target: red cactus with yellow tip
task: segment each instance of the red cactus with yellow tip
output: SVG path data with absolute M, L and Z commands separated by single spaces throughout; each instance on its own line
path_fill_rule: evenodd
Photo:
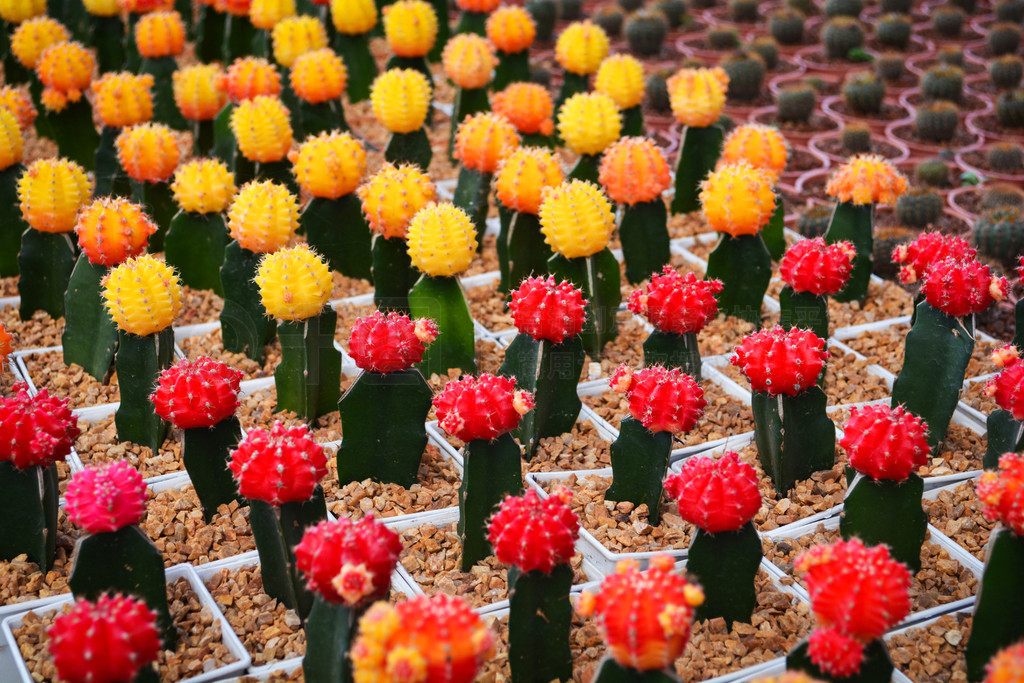
M 993 277 L 988 266 L 973 260 L 963 260 L 952 257 L 933 263 L 929 269 L 922 289 L 928 303 L 935 308 L 952 317 L 961 317 L 982 312 L 988 308 L 993 302 L 1005 299 L 1008 292 L 1008 283 L 1004 277 Z
M 376 311 L 369 316 L 359 318 L 353 327 L 349 341 L 349 354 L 358 367 L 369 372 L 387 373 L 405 370 L 420 362 L 427 345 L 435 339 L 439 333 L 436 323 L 432 320 L 423 318 L 413 321 L 407 316 L 392 312 L 386 314 Z

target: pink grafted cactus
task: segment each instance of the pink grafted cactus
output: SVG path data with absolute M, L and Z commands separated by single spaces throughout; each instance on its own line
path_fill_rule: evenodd
M 894 408 L 882 405 L 872 405 L 852 409 L 850 418 L 843 427 L 844 435 L 839 444 L 847 451 L 851 467 L 875 480 L 903 481 L 916 469 L 927 464 L 930 448 L 927 442 L 927 425 L 918 417 L 908 412 L 901 406 Z
M 137 524 L 145 513 L 147 497 L 147 488 L 140 473 L 126 461 L 116 461 L 110 463 L 88 467 L 74 475 L 68 485 L 65 508 L 70 522 L 92 534 L 116 531 L 124 527 Z
M 817 296 L 834 295 L 845 286 L 850 276 L 856 251 L 850 242 L 827 244 L 822 237 L 797 242 L 787 250 L 780 264 L 780 273 L 784 282 L 797 292 L 808 293 Z
M 476 378 L 469 376 L 447 383 L 442 391 L 433 400 L 440 426 L 447 432 L 465 442 L 479 439 L 491 441 L 515 428 L 524 414 L 533 408 L 533 396 L 528 392 L 515 389 L 515 378 L 499 377 L 485 373 Z
M 665 481 L 665 491 L 673 498 L 677 500 L 680 517 L 709 533 L 736 531 L 752 519 L 760 509 L 762 502 L 756 470 L 748 464 L 740 462 L 737 453 L 729 451 L 717 459 L 709 457 L 690 457 L 683 462 L 680 474 L 671 475 Z
M 954 258 L 948 258 L 933 263 L 929 269 L 923 287 L 926 299 L 930 305 L 952 317 L 960 317 L 981 312 L 988 308 L 993 302 L 1005 299 L 1008 291 L 1008 283 L 1005 277 L 993 278 L 988 266 L 973 260 L 965 260 Z
M 899 276 L 902 283 L 911 284 L 925 279 L 932 264 L 950 258 L 966 261 L 975 261 L 977 252 L 965 239 L 955 235 L 946 235 L 936 232 L 924 232 L 912 243 L 896 246 L 892 255 L 893 262 L 901 265 Z
M 586 301 L 581 290 L 575 287 L 568 281 L 557 282 L 552 276 L 545 277 L 533 277 L 525 279 L 518 290 L 513 292 L 509 307 L 515 325 L 519 332 L 527 334 L 539 341 L 544 340 L 558 344 L 579 334 L 584 325 Z
M 212 427 L 233 415 L 237 408 L 240 382 L 243 374 L 220 362 L 204 356 L 192 361 L 184 359 L 161 373 L 156 391 L 150 396 L 157 414 L 163 419 L 182 429 Z
M 349 354 L 360 368 L 369 372 L 387 373 L 405 370 L 420 362 L 428 344 L 438 337 L 439 331 L 435 321 L 423 318 L 413 321 L 407 316 L 397 313 L 383 313 L 376 310 L 373 314 L 358 319 L 353 327 L 349 343 Z
M 573 494 L 562 486 L 548 499 L 542 499 L 533 488 L 520 497 L 509 496 L 502 503 L 500 508 L 491 519 L 489 526 L 489 539 L 493 546 L 496 557 L 503 563 L 515 566 L 523 572 L 536 571 L 549 574 L 556 566 L 569 562 L 575 552 L 575 543 L 579 533 L 579 520 L 569 505 Z
M 815 386 L 830 354 L 825 348 L 825 341 L 810 331 L 793 328 L 787 331 L 779 325 L 771 330 L 763 330 L 747 336 L 735 350 L 736 354 L 730 361 L 741 369 L 755 391 L 765 392 L 771 395 L 785 395 L 794 396 Z
M 679 335 L 697 333 L 716 317 L 719 310 L 715 296 L 723 290 L 723 283 L 718 280 L 702 280 L 692 273 L 681 274 L 666 264 L 661 274 L 654 274 L 646 288 L 633 291 L 628 300 L 629 310 L 646 318 L 654 327 L 663 332 Z
M 1000 408 L 1012 414 L 1015 420 L 1024 421 L 1024 363 L 1020 362 L 1019 350 L 1011 345 L 1007 345 L 993 352 L 992 357 L 993 363 L 1003 369 L 995 378 L 987 383 L 985 391 L 989 395 L 993 397 Z
M 690 431 L 702 416 L 706 403 L 702 389 L 693 378 L 676 368 L 670 369 L 658 366 L 637 370 L 621 365 L 610 378 L 610 386 L 613 391 L 627 395 L 631 416 L 652 432 L 684 433 Z
M 13 387 L 14 395 L 0 399 L 0 461 L 7 461 L 22 470 L 35 466 L 48 467 L 51 463 L 64 460 L 70 452 L 72 445 L 80 433 L 77 422 L 68 406 L 69 400 L 50 396 L 44 388 L 34 396 L 30 396 L 27 384 L 19 383 Z
M 299 502 L 307 500 L 312 496 L 316 486 L 326 473 L 327 456 L 322 447 L 312 440 L 309 430 L 304 425 L 288 428 L 276 421 L 270 431 L 258 428 L 249 431 L 244 439 L 232 453 L 229 467 L 237 480 L 239 492 L 247 498 L 259 500 L 275 506 L 290 502 Z

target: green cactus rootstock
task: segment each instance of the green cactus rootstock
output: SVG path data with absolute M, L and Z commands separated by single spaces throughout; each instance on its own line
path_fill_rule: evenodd
M 974 607 L 974 616 L 970 635 L 966 648 L 966 659 L 968 680 L 974 682 L 984 680 L 986 664 L 1000 650 L 1024 639 L 1024 621 L 1020 618 L 1024 610 L 1024 593 L 1021 589 L 1021 579 L 1024 575 L 1024 538 L 1003 527 L 999 527 L 993 533 L 988 542 L 985 568 Z
M 78 102 L 70 102 L 61 112 L 49 112 L 45 115 L 46 123 L 46 132 L 50 133 L 58 147 L 59 154 L 78 163 L 87 171 L 98 170 L 100 136 L 96 131 L 93 122 L 93 111 L 86 97 L 82 97 Z
M 22 218 L 17 190 L 18 180 L 25 171 L 25 167 L 19 163 L 0 171 L 0 277 L 14 277 L 19 274 L 18 255 L 21 248 L 22 235 L 28 227 Z
M 675 191 L 670 207 L 672 214 L 687 213 L 700 210 L 699 189 L 700 184 L 715 167 L 721 153 L 724 137 L 722 128 L 716 124 L 706 127 L 687 126 L 683 128 L 678 161 L 675 178 Z
M 672 446 L 672 434 L 668 432 L 652 432 L 630 415 L 622 420 L 619 435 L 610 447 L 613 481 L 606 494 L 606 499 L 613 501 L 629 501 L 635 506 L 646 505 L 649 511 L 649 521 L 653 526 L 660 522 L 660 508 L 664 490 L 663 483 L 668 469 Z
M 18 291 L 20 296 L 19 313 L 22 320 L 29 320 L 36 311 L 45 311 L 55 320 L 65 315 L 65 296 L 75 264 L 78 249 L 73 233 L 44 233 L 28 227 L 21 236 L 21 245 L 17 260 L 20 272 L 33 274 L 33 278 L 21 278 L 18 282 Z
M 198 14 L 195 29 L 196 36 L 195 45 L 196 59 L 203 63 L 211 63 L 220 60 L 222 55 L 222 44 L 224 40 L 227 27 L 227 21 L 228 13 L 215 10 L 213 6 L 199 3 Z
M 478 247 L 477 252 L 482 252 L 484 235 L 487 227 L 487 217 L 489 209 L 489 196 L 493 174 L 483 172 L 463 166 L 459 172 L 452 202 L 457 207 L 463 209 L 470 218 L 475 228 Z
M 659 197 L 654 200 L 633 205 L 623 205 L 619 231 L 625 265 L 626 280 L 632 285 L 636 285 L 650 277 L 652 273 L 660 272 L 663 266 L 668 264 L 671 260 L 669 235 L 667 229 L 667 208 L 665 202 Z
M 832 298 L 841 303 L 866 300 L 872 270 L 874 246 L 873 238 L 874 204 L 856 205 L 850 202 L 837 202 L 824 238 L 830 244 L 848 240 L 854 247 L 856 252 L 850 277 L 845 287 Z
M 333 100 L 323 103 L 312 103 L 299 99 L 297 108 L 298 114 L 302 122 L 303 133 L 307 136 L 315 136 L 325 132 L 338 131 L 344 132 L 349 130 L 341 100 Z
M 760 464 L 780 494 L 787 494 L 798 481 L 809 478 L 816 472 L 831 469 L 835 463 L 835 426 L 825 411 L 827 397 L 820 387 L 815 386 L 794 396 L 783 395 L 771 396 L 766 392 L 754 391 L 751 398 L 755 425 L 755 436 Z
M 482 112 L 490 111 L 490 104 L 487 86 L 482 88 L 456 88 L 450 127 L 449 141 L 447 150 L 449 158 L 454 162 L 455 155 L 457 131 L 466 117 Z
M 499 62 L 496 68 L 491 86 L 494 92 L 499 92 L 514 82 L 530 82 L 530 55 L 528 49 L 517 53 L 498 53 Z
M 420 274 L 411 264 L 406 241 L 399 237 L 389 238 L 379 234 L 373 236 L 371 248 L 372 256 L 372 272 L 374 287 L 374 304 L 380 311 L 391 311 L 409 314 L 409 293 L 418 280 Z
M 300 216 L 300 221 L 308 242 L 316 252 L 327 259 L 331 269 L 351 278 L 372 281 L 371 231 L 367 223 L 358 197 L 353 193 L 334 199 L 316 197 L 312 198 Z
M 499 285 L 499 291 L 507 293 L 528 277 L 545 275 L 549 270 L 548 262 L 554 255 L 542 232 L 539 217 L 535 214 L 506 210 L 509 217 L 507 223 L 503 224 L 497 240 L 501 278 Z
M 179 68 L 176 59 L 171 56 L 152 58 L 143 58 L 138 71 L 139 74 L 150 74 L 154 77 L 153 96 L 153 121 L 165 124 L 175 130 L 184 131 L 189 129 L 188 123 L 178 109 L 174 99 L 172 74 Z
M 462 545 L 461 571 L 470 571 L 474 565 L 491 555 L 493 551 L 488 538 L 488 521 L 496 508 L 508 495 L 520 495 L 524 488 L 521 464 L 521 448 L 511 433 L 506 433 L 491 441 L 480 439 L 468 442 L 462 451 L 464 470 L 458 494 L 460 516 L 457 529 Z
M 147 182 L 130 180 L 131 196 L 135 202 L 145 207 L 148 215 L 152 218 L 157 230 L 148 238 L 148 250 L 154 253 L 164 250 L 166 234 L 175 216 L 179 210 L 169 183 L 165 182 Z
M 213 121 L 213 139 L 212 156 L 224 162 L 230 170 L 236 174 L 236 185 L 241 181 L 238 173 L 236 156 L 245 161 L 237 152 L 237 142 L 230 127 L 230 122 L 235 106 L 229 101 L 216 116 Z
M 709 256 L 706 279 L 719 279 L 726 285 L 716 296 L 719 312 L 737 317 L 760 326 L 762 303 L 771 278 L 772 266 L 771 256 L 760 234 L 733 236 L 722 234 L 718 244 Z
M 1024 423 L 1016 420 L 1010 412 L 1000 409 L 996 409 L 987 417 L 986 450 L 982 465 L 986 469 L 994 469 L 998 467 L 998 460 L 1004 454 L 1010 452 L 1018 452 L 1024 449 Z
M 857 537 L 867 545 L 888 545 L 892 558 L 910 567 L 912 575 L 921 570 L 921 549 L 927 535 L 928 518 L 922 507 L 921 502 L 924 490 L 924 481 L 919 475 L 912 474 L 902 482 L 887 480 L 876 480 L 858 473 L 848 488 L 839 527 L 841 536 L 845 540 Z M 899 520 L 899 524 L 893 524 L 892 520 Z
M 556 253 L 548 262 L 548 270 L 558 281 L 567 280 L 582 291 L 587 303 L 587 312 L 582 335 L 585 350 L 594 358 L 600 355 L 606 343 L 614 340 L 618 334 L 617 312 L 621 299 L 621 277 L 618 262 L 609 250 L 606 248 L 590 256 L 569 259 Z
M 108 314 L 101 293 L 103 280 L 110 269 L 105 266 L 91 263 L 84 253 L 78 259 L 71 276 L 65 296 L 65 323 L 61 338 L 64 364 L 77 363 L 91 376 L 98 381 L 104 381 L 112 366 L 118 340 L 118 328 Z
M 554 111 L 558 112 L 564 103 L 575 94 L 587 92 L 590 88 L 590 74 L 579 74 L 565 70 L 561 88 L 554 104 Z
M 426 350 L 421 361 L 417 366 L 425 376 L 447 374 L 451 368 L 458 368 L 467 374 L 476 374 L 475 343 L 475 330 L 465 293 L 458 277 L 434 277 L 423 274 L 408 295 L 410 317 L 431 319 L 437 322 L 441 334 Z
M 694 577 L 704 592 L 704 601 L 697 609 L 695 615 L 696 620 L 725 619 L 729 628 L 736 622 L 749 623 L 757 603 L 755 580 L 762 557 L 761 540 L 752 522 L 749 521 L 737 530 L 712 533 L 697 528 L 688 551 L 686 571 Z
M 508 568 L 509 618 L 509 660 L 512 683 L 547 683 L 553 680 L 570 680 L 572 676 L 572 656 L 570 641 L 573 608 L 569 597 L 573 579 L 573 569 L 567 564 L 559 564 L 548 573 L 535 570 L 525 573 L 514 567 Z
M 220 317 L 222 338 L 225 350 L 235 353 L 244 353 L 255 362 L 262 362 L 265 347 L 277 334 L 277 324 L 272 318 L 268 318 L 262 305 L 259 289 L 254 278 L 262 255 L 248 250 L 240 246 L 237 241 L 232 240 L 225 249 L 224 260 L 219 272 L 224 294 L 224 305 Z
M 194 427 L 183 430 L 182 458 L 192 484 L 202 506 L 204 518 L 208 524 L 217 513 L 218 507 L 235 501 L 244 502 L 238 491 L 236 482 L 228 466 L 229 453 L 242 439 L 241 427 L 237 416 L 232 416 L 211 427 Z
M 310 422 L 336 409 L 340 395 L 341 353 L 334 345 L 334 333 L 337 323 L 337 313 L 327 306 L 319 315 L 303 320 L 282 322 L 277 329 L 283 355 L 274 373 L 278 409 L 293 411 Z
M 95 178 L 94 197 L 109 196 L 132 198 L 132 188 L 128 177 L 120 165 L 115 145 L 116 140 L 122 129 L 109 126 L 104 126 L 95 147 Z
M 377 65 L 370 50 L 368 36 L 364 34 L 360 35 L 350 35 L 339 33 L 334 36 L 333 44 L 334 50 L 340 55 L 346 67 L 347 74 L 346 91 L 350 102 L 356 103 L 369 99 L 372 83 L 378 73 Z
M 645 367 L 651 367 L 659 365 L 669 368 L 678 368 L 695 379 L 698 383 L 702 381 L 702 364 L 698 341 L 696 333 L 676 334 L 655 329 L 649 335 L 643 345 Z
M 785 207 L 781 195 L 775 189 L 775 207 L 769 221 L 761 231 L 761 236 L 774 262 L 780 262 L 788 245 L 785 239 Z
M 345 605 L 327 602 L 318 594 L 313 597 L 312 606 L 306 620 L 306 651 L 303 657 L 302 669 L 306 683 L 347 683 L 352 681 L 352 665 L 348 655 L 352 643 L 358 632 L 358 621 L 365 612 L 366 608 L 352 608 Z
M 141 336 L 122 331 L 118 332 L 118 348 L 115 357 L 115 368 L 119 379 L 120 401 L 115 416 L 115 425 L 119 442 L 128 441 L 150 448 L 153 453 L 157 453 L 163 443 L 167 430 L 167 424 L 156 413 L 149 396 L 157 382 L 161 372 L 172 365 L 174 358 L 174 336 L 172 327 L 168 327 L 154 334 Z
M 429 168 L 433 154 L 430 142 L 425 129 L 421 128 L 411 133 L 392 133 L 388 141 L 385 151 L 385 160 L 396 165 L 407 163 L 413 164 L 423 168 Z
M 642 671 L 625 666 L 619 663 L 608 654 L 599 661 L 597 672 L 594 677 L 593 683 L 681 683 L 682 679 L 672 671 L 663 669 L 647 670 Z
M 226 19 L 226 26 L 223 43 L 223 61 L 228 64 L 241 57 L 248 56 L 256 30 L 247 15 L 229 15 Z
M 35 562 L 43 573 L 50 571 L 55 555 L 58 526 L 59 500 L 58 475 L 55 462 L 47 467 L 35 466 L 23 470 L 16 468 L 10 461 L 0 462 L 0 489 L 5 493 L 0 499 L 0 513 L 6 521 L 0 533 L 0 559 L 7 561 L 13 560 L 20 555 L 25 554 L 29 562 Z
M 864 658 L 859 672 L 850 676 L 844 677 L 832 676 L 823 671 L 812 662 L 808 654 L 808 645 L 806 639 L 793 649 L 786 657 L 786 668 L 790 670 L 801 671 L 819 680 L 834 683 L 889 683 L 892 679 L 894 668 L 887 646 L 882 639 L 876 639 L 865 645 L 864 650 Z
M 829 326 L 828 303 L 827 297 L 815 295 L 808 292 L 798 292 L 788 285 L 784 285 L 779 295 L 780 310 L 780 324 L 787 329 L 794 327 L 811 330 L 817 336 L 822 339 L 829 339 Z
M 566 182 L 573 179 L 586 181 L 599 186 L 599 178 L 601 159 L 601 154 L 581 154 L 566 177 Z
M 225 250 L 231 240 L 222 214 L 189 212 L 181 210 L 171 220 L 164 240 L 165 260 L 175 268 L 182 283 L 194 289 L 211 291 L 220 296 L 224 295 L 220 274 L 220 269 L 224 261 Z

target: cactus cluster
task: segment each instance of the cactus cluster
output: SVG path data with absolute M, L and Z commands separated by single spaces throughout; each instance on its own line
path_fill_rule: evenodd
M 912 187 L 897 200 L 896 207 L 896 215 L 900 223 L 916 228 L 924 228 L 938 220 L 942 213 L 944 203 L 942 197 L 932 189 L 925 187 Z

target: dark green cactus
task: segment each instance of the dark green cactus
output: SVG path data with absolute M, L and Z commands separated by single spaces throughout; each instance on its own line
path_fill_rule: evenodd
M 707 278 L 721 280 L 726 286 L 717 296 L 719 312 L 747 320 L 756 326 L 760 324 L 760 314 L 763 298 L 771 277 L 771 256 L 761 234 L 733 236 L 723 234 L 708 259 Z
M 22 218 L 18 196 L 18 180 L 26 169 L 22 164 L 18 163 L 0 171 L 0 277 L 13 277 L 19 275 L 18 256 L 21 246 L 22 235 L 28 227 Z
M 1011 206 L 1016 207 L 1024 207 L 1024 191 L 1018 187 L 1007 183 L 997 183 L 989 186 L 982 192 L 980 207 L 982 211 L 989 209 Z
M 846 78 L 843 88 L 843 100 L 847 107 L 857 114 L 864 115 L 877 114 L 881 109 L 885 97 L 886 89 L 884 83 L 871 72 L 864 71 L 852 74 Z
M 497 241 L 501 278 L 498 290 L 506 293 L 510 291 L 527 276 L 545 274 L 548 270 L 548 261 L 554 254 L 542 235 L 538 215 L 521 212 L 510 212 L 507 221 L 502 224 Z M 505 209 L 501 205 L 499 212 Z
M 624 32 L 631 52 L 638 55 L 647 57 L 659 54 L 663 48 L 668 30 L 668 21 L 661 13 L 656 11 L 640 10 L 629 16 L 625 23 Z
M 620 7 L 627 13 L 635 12 L 644 6 L 644 0 L 617 0 Z
M 536 40 L 540 42 L 548 42 L 551 40 L 558 15 L 558 5 L 556 0 L 527 0 L 525 7 L 531 15 L 536 25 Z
M 102 382 L 110 371 L 118 341 L 118 329 L 106 310 L 101 293 L 103 280 L 109 271 L 108 267 L 91 263 L 83 252 L 79 257 L 71 276 L 65 296 L 65 324 L 61 339 L 64 364 L 76 363 L 95 379 Z
M 1024 446 L 1024 423 L 1016 420 L 1011 412 L 998 408 L 987 416 L 986 452 L 982 464 L 985 469 L 996 469 L 1000 458 L 1004 453 L 1019 452 Z M 1015 321 L 1020 324 L 1024 315 L 1024 300 L 1019 300 L 1015 306 Z M 1024 323 L 1017 328 L 1024 334 Z M 1014 345 L 1018 341 L 1015 334 Z
M 429 168 L 433 153 L 430 141 L 424 128 L 408 133 L 391 133 L 385 151 L 385 160 L 393 164 L 411 163 L 423 168 Z
M 651 273 L 659 272 L 670 260 L 670 238 L 667 229 L 667 206 L 660 196 L 652 201 L 623 206 L 619 229 L 627 281 L 635 285 L 650 277 Z
M 429 318 L 436 321 L 441 332 L 440 336 L 429 346 L 418 367 L 426 376 L 446 374 L 452 368 L 459 368 L 466 374 L 476 374 L 475 341 L 473 323 L 462 285 L 457 277 L 432 277 L 423 273 L 408 295 L 410 317 Z
M 670 206 L 671 214 L 687 213 L 701 208 L 698 196 L 700 183 L 714 168 L 719 158 L 723 143 L 723 130 L 719 123 L 702 128 L 685 127 L 683 131 L 676 170 L 675 185 L 675 193 Z
M 730 629 L 734 622 L 749 622 L 757 601 L 755 581 L 763 553 L 759 536 L 751 520 L 737 530 L 711 533 L 697 527 L 689 548 L 686 571 L 693 576 L 704 591 L 704 601 L 697 609 L 695 616 L 696 620 L 707 620 L 722 617 Z
M 655 73 L 648 77 L 645 83 L 645 101 L 647 106 L 651 111 L 659 113 L 666 113 L 671 112 L 671 106 L 666 77 L 660 73 Z
M 1002 173 L 1020 173 L 1024 168 L 1024 149 L 1017 143 L 1004 142 L 994 144 L 987 150 L 986 159 L 991 170 Z
M 921 90 L 924 97 L 930 100 L 945 100 L 957 102 L 962 98 L 964 78 L 962 68 L 950 65 L 938 65 L 929 69 L 921 78 Z
M 861 0 L 826 0 L 824 4 L 824 13 L 829 17 L 847 16 L 855 18 L 859 16 L 863 9 L 863 4 Z
M 508 569 L 509 615 L 509 662 L 513 683 L 546 683 L 552 680 L 569 680 L 572 675 L 572 656 L 570 642 L 573 609 L 569 597 L 574 574 L 569 564 L 559 564 L 547 573 L 537 570 L 524 572 L 513 566 Z
M 236 501 L 244 502 L 237 489 L 236 481 L 228 468 L 229 454 L 242 438 L 241 427 L 237 416 L 231 416 L 210 428 L 204 427 L 187 428 L 183 430 L 182 458 L 193 486 L 202 506 L 204 518 L 209 524 L 220 505 Z
M 892 13 L 901 14 L 909 14 L 914 4 L 913 0 L 881 0 L 879 4 L 882 14 L 888 14 Z
M 606 34 L 611 38 L 619 36 L 622 31 L 624 19 L 624 15 L 620 7 L 612 5 L 604 5 L 593 16 L 592 21 L 603 29 Z
M 33 274 L 31 278 L 19 278 L 18 289 L 20 297 L 19 314 L 22 320 L 29 320 L 36 311 L 46 311 L 54 320 L 65 315 L 65 296 L 75 264 L 78 250 L 71 233 L 48 233 L 26 228 L 21 237 L 21 245 L 17 260 L 19 272 Z
M 740 43 L 740 38 L 738 33 L 735 29 L 727 28 L 716 28 L 708 31 L 707 36 L 708 45 L 714 50 L 723 51 L 734 49 L 739 47 Z
M 896 201 L 896 216 L 899 222 L 908 226 L 922 229 L 935 222 L 941 215 L 944 203 L 942 198 L 936 191 L 923 187 L 912 187 Z
M 119 330 L 115 367 L 119 380 L 121 398 L 115 417 L 116 430 L 119 441 L 129 441 L 149 448 L 156 454 L 165 438 L 167 426 L 156 414 L 149 396 L 161 372 L 172 365 L 174 350 L 174 337 L 172 328 L 168 327 L 151 335 L 139 336 Z
M 993 25 L 989 30 L 986 43 L 989 50 L 993 56 L 997 57 L 1006 54 L 1011 54 L 1016 52 L 1020 46 L 1021 42 L 1021 28 L 1016 24 L 1008 22 L 1001 22 Z
M 757 53 L 747 50 L 737 50 L 721 61 L 720 65 L 729 77 L 729 81 L 727 93 L 728 98 L 743 101 L 750 101 L 756 98 L 761 93 L 766 70 L 764 61 Z
M 1024 638 L 1024 620 L 1019 618 L 1024 609 L 1024 592 L 1020 591 L 1021 579 L 1024 574 L 1024 537 L 1017 535 L 1010 529 L 1000 526 L 993 533 L 988 542 L 985 569 L 975 604 L 971 633 L 966 648 L 966 657 L 968 681 L 980 681 L 984 679 L 986 666 L 996 652 L 1017 642 Z
M 940 35 L 947 38 L 952 38 L 957 36 L 961 33 L 965 19 L 965 15 L 962 9 L 954 6 L 948 6 L 946 7 L 941 7 L 935 10 L 932 17 L 932 24 L 935 31 Z
M 974 14 L 977 6 L 977 0 L 950 0 L 950 4 L 958 7 L 964 10 L 969 15 Z
M 800 12 L 803 16 L 808 16 L 818 11 L 819 7 L 815 4 L 814 0 L 785 0 L 785 7 Z
M 224 293 L 224 306 L 220 316 L 222 337 L 225 349 L 233 353 L 244 353 L 251 359 L 261 363 L 264 353 L 264 346 L 273 339 L 277 331 L 275 321 L 265 315 L 258 287 L 254 280 L 257 268 L 262 255 L 248 250 L 240 246 L 237 241 L 232 240 L 225 249 L 224 261 L 219 272 Z
M 538 64 L 531 67 L 530 74 L 530 82 L 538 84 L 548 88 L 551 84 L 551 73 L 549 69 L 542 65 Z
M 1004 90 L 1019 87 L 1024 76 L 1024 59 L 1017 55 L 1004 55 L 990 61 L 988 65 L 988 74 L 993 85 L 1000 90 Z
M 779 121 L 786 123 L 807 123 L 815 110 L 817 100 L 817 93 L 810 85 L 803 83 L 784 86 L 778 94 L 776 100 L 776 114 Z
M 880 55 L 874 62 L 874 72 L 877 77 L 887 83 L 891 83 L 900 79 L 906 72 L 905 61 L 905 57 L 897 53 L 888 52 Z
M 974 241 L 981 255 L 1003 263 L 1008 269 L 1017 266 L 1018 257 L 1024 249 L 1024 212 L 1019 207 L 1005 206 L 983 211 L 975 221 L 974 232 Z
M 548 261 L 549 272 L 558 280 L 567 280 L 583 291 L 587 304 L 586 320 L 582 333 L 584 346 L 593 359 L 600 355 L 606 343 L 615 339 L 618 334 L 617 312 L 621 299 L 621 275 L 618 262 L 609 250 L 606 248 L 590 256 L 569 259 L 556 253 Z
M 729 5 L 730 14 L 732 21 L 742 23 L 752 23 L 758 21 L 758 14 L 759 4 L 758 0 L 730 0 Z
M 925 185 L 935 187 L 943 187 L 949 185 L 950 171 L 945 161 L 938 158 L 933 158 L 920 161 L 915 168 L 914 173 L 918 181 Z
M 903 50 L 909 44 L 912 30 L 911 22 L 906 16 L 899 14 L 886 14 L 879 19 L 876 28 L 876 38 L 880 44 L 898 50 Z
M 764 62 L 766 69 L 771 70 L 777 68 L 779 61 L 779 48 L 778 43 L 772 36 L 759 36 L 751 42 L 748 49 L 761 57 Z
M 278 336 L 281 342 L 282 356 L 274 374 L 277 393 L 277 410 L 291 410 L 310 422 L 336 409 L 340 392 L 341 354 L 334 345 L 334 333 L 337 323 L 337 313 L 328 305 L 319 315 L 303 320 L 281 322 L 278 328 Z
M 659 0 L 654 5 L 654 9 L 661 12 L 666 18 L 669 24 L 669 29 L 677 29 L 686 19 L 686 14 L 687 8 L 684 0 Z
M 582 18 L 582 0 L 558 0 L 559 12 L 560 18 L 565 21 L 575 21 Z
M 812 206 L 804 211 L 799 217 L 797 221 L 797 231 L 805 237 L 810 238 L 820 237 L 824 235 L 827 230 L 831 217 L 832 211 L 830 207 L 820 206 Z
M 825 410 L 827 399 L 821 387 L 815 386 L 794 396 L 783 395 L 773 396 L 757 390 L 752 393 L 752 403 L 759 460 L 765 472 L 772 480 L 780 495 L 788 494 L 797 481 L 808 479 L 816 472 L 832 469 L 835 463 L 835 427 Z
M 171 221 L 164 240 L 166 262 L 176 269 L 183 284 L 195 289 L 212 291 L 220 296 L 224 295 L 220 274 L 226 247 L 231 240 L 222 214 L 189 212 L 180 209 Z
M 521 465 L 521 448 L 510 432 L 489 441 L 479 439 L 473 440 L 466 444 L 462 452 L 464 471 L 458 495 L 460 514 L 457 530 L 462 543 L 461 569 L 467 572 L 477 563 L 492 554 L 492 547 L 488 539 L 488 521 L 496 507 L 509 495 L 520 495 L 524 487 Z
M 794 9 L 784 8 L 772 13 L 769 22 L 770 35 L 783 45 L 796 45 L 802 42 L 804 34 L 805 22 L 804 15 Z
M 350 278 L 372 281 L 371 266 L 371 245 L 372 235 L 362 211 L 361 203 L 354 192 L 337 198 L 313 197 L 302 212 L 300 222 L 309 244 L 319 254 L 327 260 L 331 268 Z
M 865 124 L 849 124 L 844 126 L 840 134 L 840 139 L 843 150 L 851 154 L 858 154 L 870 152 L 871 148 L 871 140 L 872 136 L 870 128 Z
M 611 459 L 613 471 L 612 484 L 606 493 L 606 499 L 612 501 L 630 501 L 636 506 L 646 504 L 649 511 L 649 521 L 653 526 L 660 523 L 660 507 L 664 492 L 663 482 L 667 473 L 672 446 L 672 434 L 668 432 L 651 432 L 639 421 L 629 415 L 622 419 L 618 438 L 611 445 Z
M 923 105 L 916 113 L 914 123 L 914 129 L 919 138 L 930 142 L 942 143 L 951 141 L 959 125 L 960 111 L 954 102 L 939 100 Z
M 874 227 L 874 204 L 857 205 L 851 202 L 838 202 L 835 207 L 824 239 L 829 243 L 848 241 L 855 247 L 857 254 L 854 260 L 851 275 L 845 287 L 833 297 L 837 302 L 864 301 L 867 296 L 873 263 L 874 243 L 873 239 Z
M 43 572 L 49 572 L 55 556 L 58 527 L 59 501 L 58 474 L 55 462 L 47 467 L 39 465 L 20 470 L 9 461 L 2 461 L 0 465 L 0 485 L 5 494 L 0 499 L 0 510 L 6 522 L 0 534 L 0 559 L 7 561 L 13 560 L 20 555 L 27 555 L 28 562 L 35 562 Z
M 822 29 L 822 43 L 824 44 L 826 56 L 831 59 L 846 59 L 851 51 L 860 48 L 864 45 L 865 37 L 864 32 L 859 22 L 854 18 L 847 16 L 839 16 L 828 21 Z
M 1019 24 L 1024 23 L 1024 0 L 999 0 L 995 5 L 995 16 L 997 21 L 1002 22 L 1011 22 Z
M 996 113 L 998 122 L 1002 126 L 1010 128 L 1019 128 L 1024 127 L 1024 89 L 1016 88 L 1015 89 L 1003 92 L 999 97 L 996 104 Z
M 839 527 L 842 538 L 846 541 L 856 536 L 867 545 L 888 545 L 892 558 L 909 566 L 913 575 L 921 569 L 921 550 L 927 534 L 928 519 L 921 502 L 924 489 L 924 481 L 918 474 L 910 474 L 905 481 L 877 480 L 858 472 L 849 486 L 845 499 Z M 895 519 L 901 520 L 899 524 L 888 523 Z

